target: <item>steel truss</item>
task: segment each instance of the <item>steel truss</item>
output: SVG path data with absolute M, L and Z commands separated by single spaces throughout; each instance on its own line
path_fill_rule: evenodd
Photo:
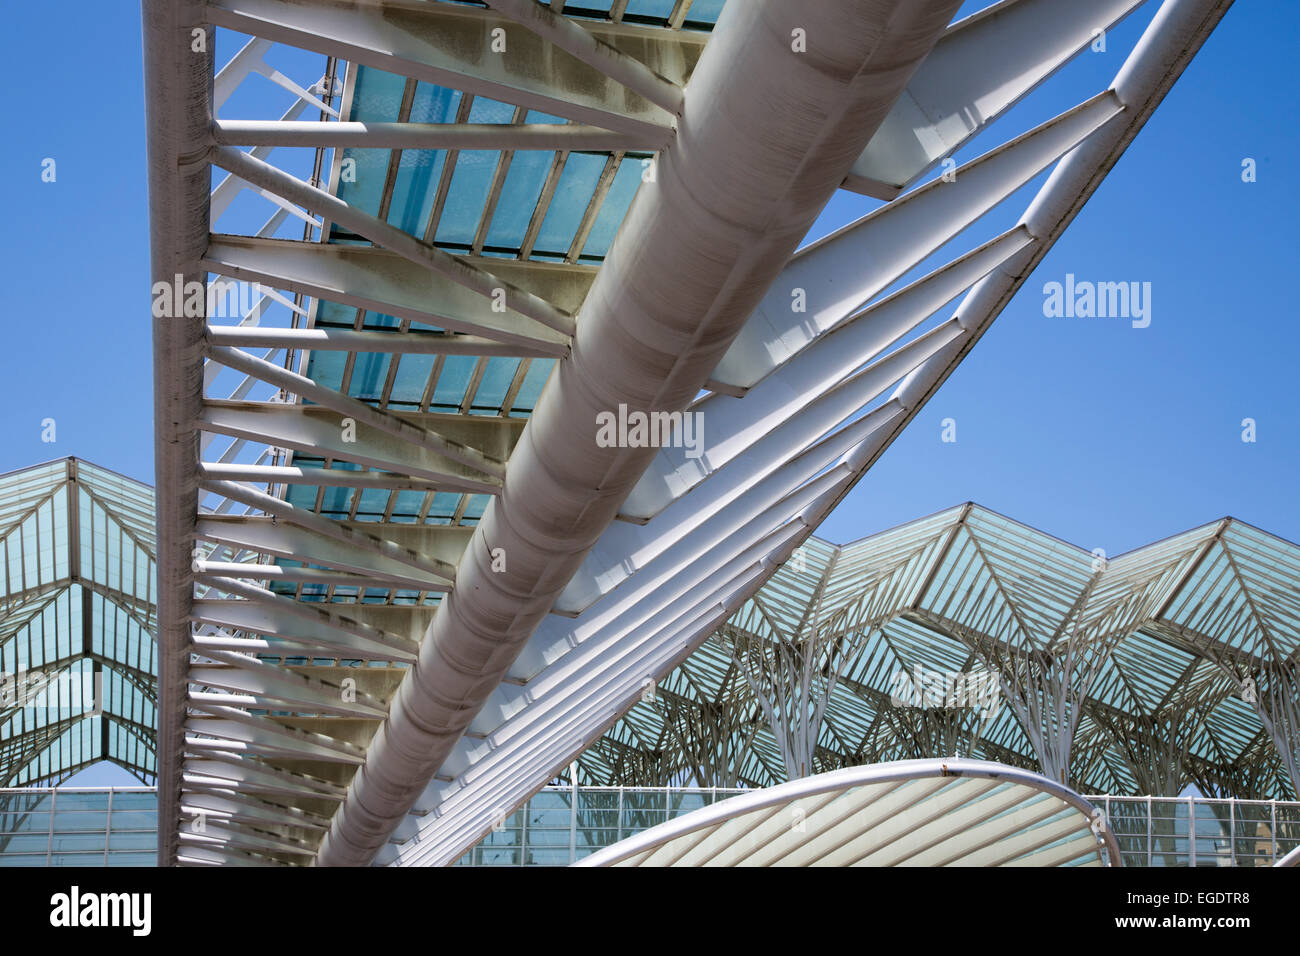
M 155 283 L 259 282 L 258 298 L 242 315 L 156 316 L 160 670 L 160 861 L 164 863 L 448 863 L 591 743 L 762 585 L 886 448 L 980 337 L 1080 209 L 1230 5 L 1228 0 L 1166 0 L 1111 87 L 925 185 L 910 188 L 1141 3 L 1137 0 L 1007 0 L 954 24 L 955 0 L 870 7 L 843 1 L 729 4 L 715 25 L 694 20 L 685 0 L 660 22 L 573 18 L 557 4 L 226 0 L 144 1 Z M 581 424 L 622 405 L 640 412 L 697 412 L 707 421 L 707 452 L 600 446 Z M 796 254 L 796 246 L 837 186 L 889 201 L 868 216 Z M 1052 174 L 1014 228 L 980 239 L 966 230 L 1044 170 Z M 272 117 L 228 117 L 243 82 L 273 82 L 290 100 Z M 278 44 L 320 54 L 320 73 L 294 81 L 273 65 Z M 224 67 L 215 70 L 216 27 L 251 37 Z M 461 175 L 480 163 L 483 189 L 467 208 Z M 237 211 L 268 203 L 261 226 L 239 227 Z M 932 257 L 959 235 L 966 251 L 945 262 Z
M 951 758 L 892 762 L 825 773 L 734 796 L 670 820 L 593 853 L 574 864 L 587 867 L 620 866 L 1076 866 L 1123 865 L 1119 844 L 1101 810 L 1059 783 L 1027 771 L 990 762 Z
M 147 487 L 71 457 L 0 477 L 0 681 L 0 786 L 56 784 L 102 759 L 118 764 L 144 782 L 153 784 L 156 772 L 154 736 L 156 688 L 155 671 L 154 553 L 152 493 Z
M 913 758 L 974 755 L 1040 771 L 1083 792 L 1176 796 L 1190 783 L 1206 793 L 1252 799 L 1285 798 L 1296 792 L 1294 714 L 1297 697 L 1283 682 L 1299 660 L 1300 548 L 1229 518 L 1107 561 L 969 503 L 841 548 L 814 538 L 664 683 L 659 697 L 672 690 L 675 716 L 693 706 L 695 721 L 714 720 L 714 734 L 760 709 L 768 725 L 728 737 L 742 780 L 755 787 L 847 765 Z M 640 785 L 636 763 L 611 761 L 612 743 L 627 742 L 660 755 L 653 777 L 704 786 L 725 784 L 700 772 L 717 761 L 678 746 L 663 707 L 649 698 L 636 706 L 580 759 L 582 778 L 594 784 Z M 822 654 L 799 672 L 802 713 L 811 715 L 809 768 L 791 767 L 786 743 L 792 721 L 763 700 L 793 683 L 775 662 L 806 660 L 813 646 Z M 996 693 L 988 698 L 963 697 L 954 680 L 926 699 L 910 692 L 927 674 L 962 675 L 973 682 L 981 673 L 996 675 Z M 757 646 L 764 650 L 758 677 L 736 682 Z M 841 648 L 856 648 L 845 663 L 833 656 Z

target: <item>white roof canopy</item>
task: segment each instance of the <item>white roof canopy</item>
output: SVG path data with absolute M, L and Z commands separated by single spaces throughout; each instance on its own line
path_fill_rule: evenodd
M 1101 812 L 1073 791 L 1038 774 L 990 762 L 953 758 L 903 761 L 852 768 L 796 780 L 729 799 L 659 825 L 582 860 L 578 866 L 1083 866 L 1121 865 L 1116 840 Z

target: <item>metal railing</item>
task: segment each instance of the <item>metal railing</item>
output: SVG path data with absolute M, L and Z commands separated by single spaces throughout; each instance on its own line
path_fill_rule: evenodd
M 539 791 L 521 808 L 501 819 L 487 836 L 455 864 L 478 866 L 546 866 L 567 865 L 582 857 L 666 821 L 746 791 L 738 789 L 665 787 L 661 788 L 569 786 L 553 786 Z
M 1270 866 L 1300 844 L 1300 802 L 1224 799 L 1193 797 L 1125 797 L 1102 795 L 1087 798 L 1103 810 L 1115 833 L 1125 866 Z
M 1125 866 L 1270 866 L 1300 843 L 1300 802 L 1198 798 L 1125 797 L 1100 795 L 1086 798 L 1102 809 L 1115 832 Z M 562 866 L 669 819 L 745 791 L 729 789 L 582 787 L 559 786 L 542 789 L 523 807 L 503 818 L 457 865 L 488 866 Z M 1189 839 L 1193 819 L 1195 838 Z
M 0 789 L 0 866 L 150 866 L 156 863 L 157 829 L 157 795 L 154 787 L 64 788 Z
M 1115 833 L 1125 866 L 1270 866 L 1300 845 L 1300 802 L 1199 798 L 1128 797 L 1100 795 L 1087 798 L 1103 810 Z M 505 816 L 457 865 L 488 866 L 562 866 L 658 824 L 746 791 L 733 789 L 554 786 L 539 791 L 523 807 Z M 73 788 L 0 788 L 0 866 L 154 866 L 157 840 L 157 795 L 151 787 Z

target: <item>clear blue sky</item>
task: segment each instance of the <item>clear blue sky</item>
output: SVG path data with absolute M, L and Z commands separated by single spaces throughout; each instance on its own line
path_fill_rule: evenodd
M 1076 544 L 1113 555 L 1229 514 L 1293 541 L 1300 541 L 1297 471 L 1300 460 L 1299 334 L 1294 293 L 1300 259 L 1300 186 L 1287 165 L 1300 149 L 1300 113 L 1294 67 L 1300 30 L 1300 4 L 1238 1 L 1071 227 L 952 377 L 817 533 L 836 542 L 846 541 L 970 499 Z M 1045 319 L 1042 283 L 1068 274 L 1095 280 L 1139 280 L 1152 282 L 1153 322 L 1143 330 L 1117 319 Z M 1107 85 L 1151 13 L 1144 9 L 1114 32 L 1106 54 L 1086 54 L 1069 68 L 1069 88 L 1094 93 Z M 1037 122 L 1072 104 L 1049 84 L 1024 104 Z M 860 215 L 866 204 L 841 193 L 822 216 L 822 231 Z M 1006 226 L 1022 211 L 1037 182 L 1008 202 Z M 1241 182 L 1242 157 L 1258 160 L 1258 182 Z M 941 421 L 957 420 L 957 442 L 941 443 Z M 1241 420 L 1257 420 L 1257 442 L 1241 442 Z M 989 148 L 987 138 L 958 160 Z
M 1300 515 L 1295 502 L 1300 424 L 1296 385 L 1300 332 L 1294 309 L 1300 188 L 1292 164 L 1300 149 L 1294 73 L 1300 4 L 1240 0 L 1091 202 L 964 364 L 819 533 L 844 541 L 970 499 L 1081 545 L 1114 554 L 1229 513 L 1292 540 L 1300 540 Z M 0 350 L 0 471 L 71 453 L 152 483 L 153 465 L 147 214 L 138 4 L 49 1 L 9 8 L 0 67 L 10 98 L 6 147 L 0 154 L 7 216 L 3 262 L 10 294 L 4 350 Z M 1046 319 L 1042 314 L 1042 283 L 1069 272 L 1082 278 L 1150 281 L 1154 286 L 1152 327 L 1135 331 L 1124 321 Z M 1087 55 L 1070 69 L 1086 96 L 1107 84 L 1150 10 L 1115 33 L 1108 53 Z M 841 194 L 818 222 L 819 234 L 866 211 L 870 202 Z M 1027 105 L 1039 120 L 1081 98 L 1045 90 Z M 93 58 L 68 38 L 68 26 L 93 22 Z M 1242 184 L 1239 165 L 1246 155 L 1258 160 L 1258 183 Z M 1255 445 L 1239 440 L 1245 416 L 1259 423 Z M 940 442 L 940 421 L 957 420 L 957 443 Z M 44 157 L 57 161 L 57 183 L 40 182 Z M 41 443 L 43 418 L 57 420 L 57 442 Z M 1015 197 L 1004 214 L 1014 220 L 1028 197 Z

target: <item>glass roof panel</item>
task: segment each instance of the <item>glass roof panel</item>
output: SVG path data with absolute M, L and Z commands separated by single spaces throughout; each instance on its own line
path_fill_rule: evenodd
M 602 260 L 607 254 L 617 232 L 640 186 L 645 166 L 644 160 L 632 157 L 623 157 L 595 220 L 587 241 L 582 248 L 582 259 L 594 261 Z
M 503 401 L 521 363 L 521 359 L 509 357 L 492 357 L 487 360 L 485 368 L 472 402 L 471 411 L 490 413 L 494 415 L 500 415 Z
M 152 491 L 146 486 L 73 458 L 0 477 L 0 609 L 0 786 L 57 783 L 84 767 L 107 757 L 148 783 L 155 771 L 152 740 L 155 655 L 156 595 Z M 131 724 L 139 727 L 121 747 L 112 745 Z M 81 548 L 70 548 L 74 524 Z
M 437 243 L 468 248 L 472 245 L 485 202 L 498 164 L 500 152 L 488 150 L 465 150 L 459 152 L 440 221 L 435 237 Z
M 430 409 L 436 411 L 457 411 L 464 402 L 467 388 L 478 362 L 477 358 L 466 356 L 447 356 L 445 360 L 434 391 Z
M 517 253 L 532 217 L 553 161 L 553 153 L 542 151 L 519 151 L 514 154 L 485 241 L 485 247 L 491 247 L 497 251 L 509 250 Z
M 510 411 L 511 416 L 526 417 L 534 410 L 546 381 L 556 364 L 556 359 L 534 359 L 531 363 Z
M 588 153 L 570 153 L 540 230 L 534 252 L 535 257 L 545 254 L 562 257 L 567 253 L 595 191 L 596 185 L 606 162 L 605 155 Z

